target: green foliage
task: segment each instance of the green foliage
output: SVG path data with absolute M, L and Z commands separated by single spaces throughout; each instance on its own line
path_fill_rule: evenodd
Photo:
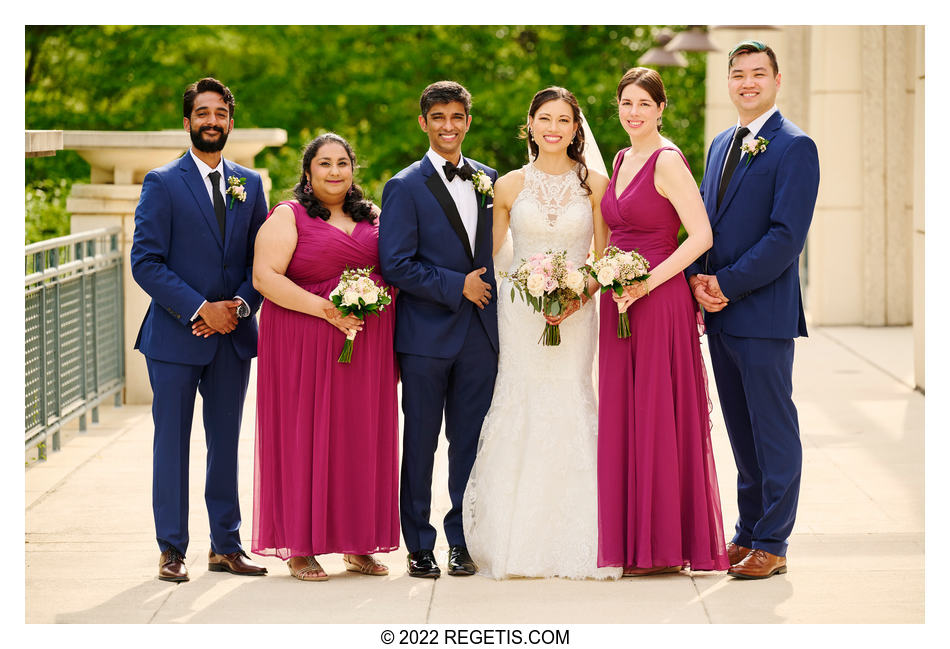
M 473 124 L 462 151 L 504 173 L 526 163 L 526 146 L 517 136 L 534 92 L 549 85 L 565 86 L 577 95 L 609 166 L 615 152 L 630 144 L 616 117 L 615 87 L 620 77 L 653 43 L 654 26 L 27 26 L 26 31 L 26 103 L 27 129 L 155 130 L 181 128 L 181 94 L 188 83 L 208 74 L 224 81 L 236 95 L 235 127 L 285 128 L 289 134 L 287 146 L 265 150 L 255 162 L 269 170 L 273 183 L 271 203 L 286 197 L 299 177 L 300 151 L 310 139 L 332 129 L 353 143 L 360 167 L 357 178 L 372 199 L 379 201 L 383 185 L 394 173 L 422 156 L 428 144 L 416 121 L 419 93 L 430 81 L 448 78 L 461 82 L 473 93 Z M 686 53 L 688 68 L 661 68 L 670 102 L 664 117 L 664 133 L 682 148 L 697 179 L 702 175 L 705 55 Z M 89 168 L 74 154 L 63 152 L 54 158 L 27 159 L 27 184 L 47 178 L 86 179 Z
M 72 180 L 65 178 L 51 179 L 27 185 L 25 193 L 26 233 L 26 244 L 70 234 L 70 224 L 69 215 L 66 209 L 66 200 L 72 184 Z

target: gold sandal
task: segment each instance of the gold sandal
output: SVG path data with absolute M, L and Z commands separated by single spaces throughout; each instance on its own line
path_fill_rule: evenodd
M 656 575 L 661 574 L 677 573 L 682 570 L 682 566 L 672 566 L 664 567 L 660 567 L 644 568 L 628 567 L 623 570 L 622 577 L 639 577 Z
M 343 560 L 347 571 L 356 572 L 367 575 L 376 576 L 385 576 L 389 574 L 388 567 L 380 563 L 371 555 L 353 555 L 343 554 Z M 351 560 L 351 557 L 361 557 L 367 560 L 364 564 Z
M 329 577 L 324 570 L 313 556 L 305 557 L 307 563 L 306 567 L 294 568 L 289 559 L 286 563 L 292 576 L 297 579 L 304 581 L 327 581 Z M 322 575 L 312 576 L 309 573 L 323 573 Z

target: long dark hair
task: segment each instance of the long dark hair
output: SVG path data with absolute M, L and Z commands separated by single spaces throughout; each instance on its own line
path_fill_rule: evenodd
M 577 126 L 577 131 L 567 149 L 567 156 L 579 164 L 577 174 L 583 189 L 591 196 L 592 191 L 586 182 L 589 174 L 584 155 L 585 139 L 580 107 L 573 93 L 562 87 L 552 86 L 535 93 L 529 108 L 528 116 L 533 119 L 540 106 L 550 101 L 560 99 L 568 103 L 571 107 L 574 121 Z M 539 151 L 538 145 L 530 136 L 529 126 L 525 124 L 521 128 L 520 138 L 527 139 L 529 148 L 533 157 L 537 158 Z
M 355 152 L 349 143 L 342 137 L 334 133 L 325 133 L 312 140 L 304 149 L 302 160 L 302 169 L 301 176 L 297 184 L 293 189 L 293 195 L 298 202 L 305 207 L 307 214 L 312 218 L 320 218 L 325 221 L 329 220 L 330 212 L 313 193 L 305 192 L 305 187 L 308 183 L 307 174 L 310 170 L 311 163 L 321 147 L 328 143 L 337 143 L 343 146 L 350 160 L 354 175 L 357 166 Z M 364 198 L 363 191 L 354 181 L 344 199 L 342 209 L 355 222 L 366 220 L 373 221 L 372 203 Z

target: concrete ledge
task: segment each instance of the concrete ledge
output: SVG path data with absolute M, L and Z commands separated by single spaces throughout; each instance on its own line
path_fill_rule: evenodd
M 63 149 L 64 136 L 64 132 L 59 130 L 27 130 L 25 133 L 25 154 L 27 158 L 34 157 L 46 157 L 55 155 L 55 152 Z

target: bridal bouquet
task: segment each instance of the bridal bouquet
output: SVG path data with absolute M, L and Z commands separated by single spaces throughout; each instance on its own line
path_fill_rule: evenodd
M 336 288 L 330 293 L 329 298 L 335 307 L 344 315 L 354 315 L 362 320 L 370 313 L 378 315 L 391 300 L 386 288 L 378 285 L 369 277 L 374 267 L 367 267 L 353 270 L 348 268 L 342 273 L 340 281 Z M 356 335 L 355 331 L 347 335 L 342 351 L 338 359 L 339 363 L 351 363 L 353 344 Z
M 635 250 L 628 252 L 621 250 L 615 246 L 608 246 L 605 250 L 603 256 L 592 264 L 584 266 L 583 270 L 597 281 L 601 286 L 601 293 L 612 290 L 619 296 L 623 294 L 624 288 L 637 282 L 644 281 L 648 278 L 649 262 Z M 622 311 L 619 316 L 617 338 L 626 338 L 631 336 L 628 314 Z
M 550 250 L 543 254 L 539 253 L 523 260 L 513 273 L 499 273 L 512 282 L 511 299 L 515 300 L 515 290 L 537 312 L 556 317 L 564 312 L 569 301 L 578 300 L 586 288 L 586 280 L 584 274 L 568 261 L 566 251 L 554 252 Z M 560 345 L 559 325 L 546 324 L 539 343 L 548 346 Z

